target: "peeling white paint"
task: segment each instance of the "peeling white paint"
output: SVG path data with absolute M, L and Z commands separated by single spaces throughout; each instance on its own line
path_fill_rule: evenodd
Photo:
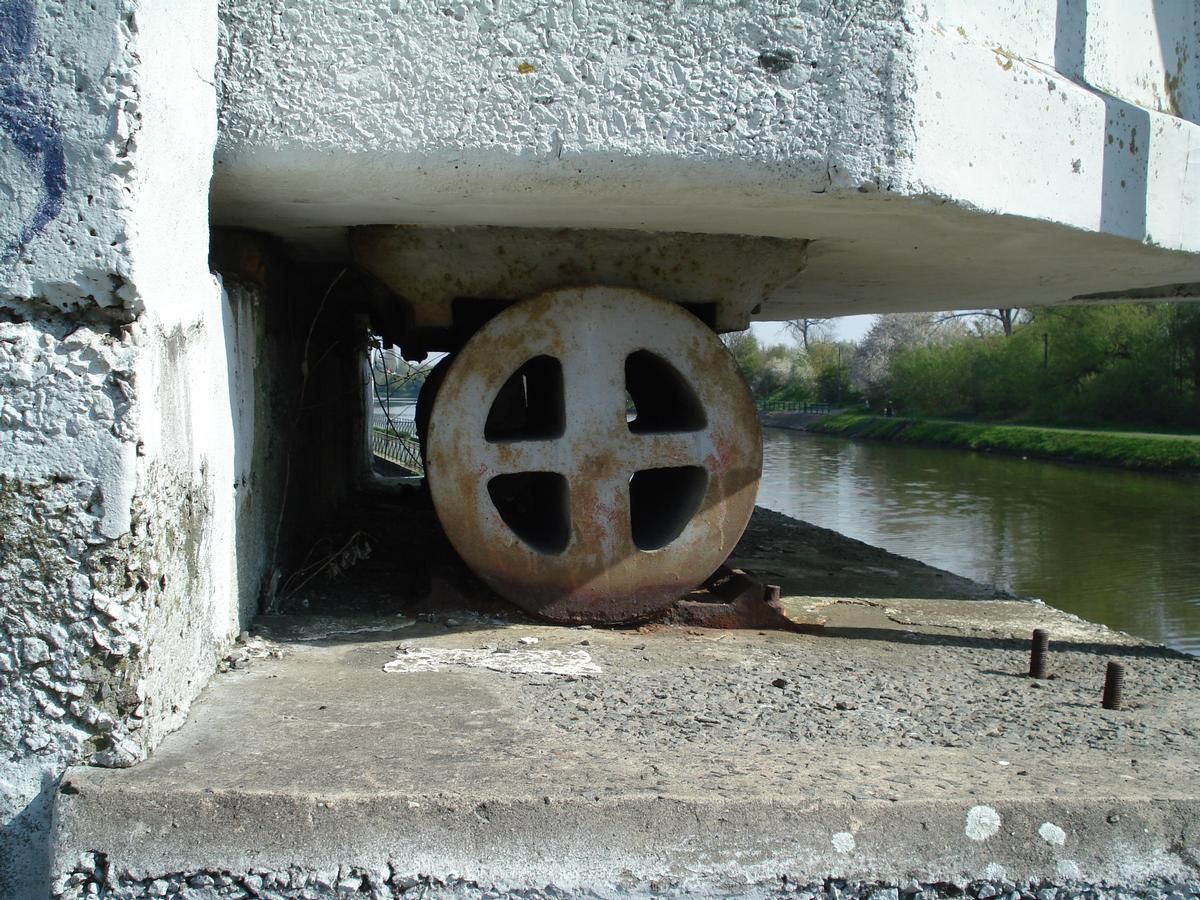
M 394 659 L 383 666 L 384 671 L 391 673 L 409 673 L 483 669 L 500 673 L 518 675 L 547 674 L 568 677 L 582 677 L 600 674 L 601 670 L 586 651 L 578 650 L 474 649 L 423 647 L 405 643 L 398 650 Z
M 835 850 L 840 853 L 849 853 L 855 850 L 856 846 L 856 841 L 854 835 L 849 832 L 839 832 L 832 835 L 831 842 Z
M 1046 822 L 1041 825 L 1038 830 L 1039 836 L 1047 843 L 1052 845 L 1061 847 L 1065 844 L 1066 834 L 1062 828 L 1050 822 Z
M 0 650 L 0 830 L 24 814 L 20 844 L 0 851 L 0 894 L 41 896 L 48 808 L 47 793 L 68 763 L 130 766 L 180 723 L 242 622 L 262 560 L 236 540 L 236 526 L 260 515 L 263 486 L 245 488 L 252 453 L 235 453 L 239 388 L 254 399 L 255 360 L 254 314 L 224 296 L 208 267 L 208 190 L 216 132 L 216 102 L 212 74 L 217 53 L 217 0 L 165 5 L 124 0 L 73 4 L 17 3 L 0 16 L 0 106 L 25 98 L 18 124 L 32 122 L 37 153 L 23 152 L 10 123 L 0 129 L 0 414 L 0 532 L 38 547 L 28 558 L 0 561 L 0 603 L 13 644 L 45 660 L 32 664 Z
M 1001 823 L 1001 816 L 994 808 L 984 805 L 978 805 L 971 808 L 966 815 L 965 835 L 972 840 L 982 842 L 996 834 L 999 830 Z

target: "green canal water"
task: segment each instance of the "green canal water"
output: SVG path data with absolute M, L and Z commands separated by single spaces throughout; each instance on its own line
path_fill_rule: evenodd
M 964 452 L 855 441 L 771 428 L 764 429 L 764 470 L 758 502 L 764 506 L 944 569 L 1024 595 L 1038 597 L 1057 608 L 1200 656 L 1200 478 L 1152 475 Z

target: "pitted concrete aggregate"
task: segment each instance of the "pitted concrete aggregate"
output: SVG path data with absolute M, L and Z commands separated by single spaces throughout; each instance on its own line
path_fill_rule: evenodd
M 558 900 L 565 898 L 673 897 L 697 895 L 669 879 L 645 881 L 630 877 L 611 887 L 599 889 L 560 888 L 552 884 L 518 890 L 503 884 L 484 885 L 464 879 L 403 875 L 391 868 L 367 869 L 347 865 L 325 871 L 296 868 L 235 873 L 217 870 L 139 880 L 106 867 L 103 861 L 85 860 L 59 884 L 54 896 L 63 900 L 81 900 L 92 897 L 126 900 L 174 896 L 182 900 L 246 900 L 250 898 L 302 898 L 306 900 L 343 900 L 348 897 L 393 900 L 399 897 L 464 900 Z M 788 896 L 803 900 L 1135 900 L 1195 900 L 1200 897 L 1200 880 L 1150 879 L 1141 885 L 1124 887 L 1075 881 L 1049 882 L 977 881 L 962 885 L 944 883 L 847 881 L 833 878 L 820 883 L 796 883 L 783 876 L 772 881 L 717 889 L 702 896 L 741 897 L 751 900 Z
M 210 376 L 226 371 L 223 296 L 207 265 L 207 197 L 216 122 L 211 72 L 216 53 L 216 2 L 198 2 L 166 7 L 125 0 L 64 3 L 16 0 L 0 13 L 0 450 L 0 896 L 33 897 L 46 890 L 50 799 L 63 768 L 78 761 L 123 767 L 142 757 L 161 736 L 179 724 L 228 635 L 209 593 L 231 595 L 224 572 L 234 569 L 216 522 L 234 503 L 216 484 L 230 484 L 219 402 L 227 382 Z M 190 417 L 206 422 L 203 429 L 173 428 Z
M 39 184 L 11 143 L 0 148 L 0 184 L 9 198 L 0 243 L 17 246 L 0 282 L 0 313 L 5 319 L 0 467 L 14 478 L 0 486 L 5 540 L 23 551 L 0 558 L 0 587 L 18 601 L 6 607 L 0 670 L 0 745 L 5 751 L 0 798 L 7 847 L 0 847 L 0 887 L 35 883 L 48 794 L 66 761 L 131 764 L 178 722 L 248 609 L 263 560 L 264 542 L 237 532 L 261 532 L 264 496 L 249 486 L 254 423 L 220 406 L 233 370 L 253 371 L 257 361 L 222 331 L 236 326 L 205 266 L 207 185 L 215 125 L 211 72 L 216 40 L 215 2 L 163 6 L 100 0 L 90 4 L 36 3 L 37 18 L 3 84 L 34 97 L 70 168 L 49 179 L 65 190 L 31 232 Z M 596 204 L 549 202 L 594 226 L 615 197 L 619 207 L 654 182 L 682 183 L 678 163 L 693 164 L 701 186 L 769 193 L 782 181 L 804 194 L 873 195 L 893 189 L 948 194 L 953 201 L 1096 228 L 1093 191 L 1058 190 L 1098 171 L 1103 129 L 1091 135 L 1090 153 L 1073 148 L 1078 126 L 1095 125 L 1094 116 L 1049 117 L 1059 128 L 1029 126 L 1021 153 L 997 153 L 988 127 L 984 153 L 960 153 L 957 167 L 1001 159 L 1010 178 L 970 176 L 971 192 L 939 178 L 949 140 L 927 140 L 924 179 L 909 160 L 915 60 L 969 55 L 1014 84 L 997 94 L 1018 107 L 1045 76 L 1058 104 L 1097 109 L 1094 96 L 1004 49 L 994 64 L 990 35 L 943 55 L 945 27 L 906 20 L 890 2 L 827 5 L 821 15 L 781 18 L 754 6 L 721 4 L 656 7 L 593 2 L 548 5 L 412 4 L 294 4 L 269 0 L 226 15 L 223 164 L 243 162 L 251 179 L 339 186 L 306 171 L 345 171 L 360 193 L 348 199 L 356 215 L 407 191 L 378 191 L 400 159 L 411 184 L 428 176 L 459 194 L 459 164 L 477 176 L 466 190 L 500 184 L 502 194 L 591 195 Z M 670 723 L 689 746 L 713 737 L 754 747 L 732 724 L 757 713 L 769 740 L 879 741 L 899 729 L 902 748 L 974 752 L 985 715 L 959 715 L 940 727 L 917 721 L 886 692 L 906 680 L 876 684 L 882 704 L 835 679 L 809 726 L 747 685 L 699 678 L 691 720 Z M 1156 194 L 1132 179 L 1101 229 L 1170 247 L 1194 247 L 1191 210 L 1170 178 Z M 1058 747 L 1103 754 L 1137 751 L 1141 776 L 1167 784 L 1170 767 L 1145 760 L 1154 744 L 1187 754 L 1195 733 L 1167 725 L 1116 727 Z M 560 693 L 535 712 L 596 713 L 588 741 L 629 738 L 639 753 L 655 750 L 646 714 L 616 728 L 615 702 Z M 1024 164 L 1052 136 L 1071 141 L 1072 175 L 1060 164 L 1054 190 L 1042 190 L 1043 166 Z M 1149 146 L 1175 153 L 1188 142 L 1186 123 L 1155 119 Z M 1159 157 L 1142 167 L 1131 136 L 1119 173 L 1175 171 Z M 370 879 L 351 872 L 317 888 L 351 894 L 371 887 Z M 934 104 L 925 90 L 926 110 L 958 130 L 962 104 Z M 771 231 L 758 209 L 732 226 L 720 201 L 720 227 Z M 655 699 L 632 677 L 613 689 L 641 705 Z M 1151 258 L 1137 279 L 1184 270 Z M 937 75 L 922 88 L 971 86 L 973 80 Z M 635 202 L 619 213 L 626 227 L 646 226 Z M 265 890 L 265 875 L 239 877 L 241 891 Z M 350 146 L 356 165 L 330 167 L 329 157 Z M 159 896 L 177 887 L 172 877 L 157 877 L 147 887 Z M 1153 710 L 1170 706 L 1154 686 L 1143 695 Z M 1013 189 L 1023 169 L 1038 180 L 1034 191 Z M 217 197 L 242 196 L 235 176 Z M 1057 870 L 1070 878 L 1079 864 L 1063 857 Z M 824 718 L 829 702 L 848 722 Z M 679 204 L 689 225 L 704 217 Z M 987 704 L 1016 700 L 983 692 Z M 1012 756 L 1008 732 L 995 745 Z M 1061 687 L 1079 692 L 1065 669 Z M 442 194 L 427 215 L 444 214 Z M 125 341 L 138 348 L 132 370 Z M 971 267 L 973 285 L 990 280 Z
M 670 751 L 695 741 L 748 742 L 747 755 L 792 742 L 903 749 L 938 748 L 980 749 L 990 755 L 1087 750 L 1132 757 L 1164 748 L 1200 749 L 1200 731 L 1183 698 L 1200 694 L 1200 664 L 1189 664 L 1167 655 L 1141 654 L 1133 648 L 1113 648 L 1106 654 L 1092 647 L 1056 646 L 1052 659 L 1054 677 L 1043 682 L 1021 677 L 1028 668 L 1028 645 L 1018 639 L 953 642 L 943 636 L 896 630 L 843 641 L 769 635 L 749 642 L 734 634 L 700 633 L 684 637 L 698 649 L 695 659 L 659 659 L 653 636 L 630 639 L 643 651 L 610 655 L 604 642 L 593 639 L 589 648 L 604 678 L 535 684 L 515 699 L 519 709 L 559 730 L 644 750 Z M 1111 714 L 1097 709 L 1107 654 L 1119 659 L 1127 653 L 1137 656 L 1128 662 L 1130 710 Z M 863 600 L 863 609 L 886 618 L 880 607 Z M 786 682 L 782 688 L 772 685 L 776 677 Z
M 1186 881 L 1196 873 L 1200 688 L 1200 662 L 1030 601 L 1003 599 L 992 589 L 761 509 L 738 549 L 739 564 L 782 585 L 784 607 L 805 632 L 706 629 L 654 624 L 616 629 L 551 627 L 485 603 L 475 610 L 383 607 L 357 595 L 390 572 L 389 553 L 373 554 L 358 577 L 320 585 L 322 615 L 262 618 L 240 641 L 185 726 L 142 765 L 122 773 L 74 768 L 59 799 L 56 871 L 69 876 L 79 854 L 102 854 L 125 886 L 219 872 L 263 876 L 297 866 L 304 871 L 380 870 L 439 891 L 469 883 L 512 893 L 552 885 L 572 895 L 624 890 L 771 895 L 782 872 L 793 886 L 829 878 L 868 882 L 885 897 L 909 880 L 922 884 L 1089 883 L 1141 890 L 1158 877 Z M 1110 657 L 1125 661 L 1130 689 L 1128 708 L 1110 712 L 1098 708 L 1104 665 Z M 1026 678 L 1030 631 L 1039 626 L 1051 631 L 1050 680 Z M 901 589 L 940 591 L 938 599 L 888 596 L 898 577 Z M 587 667 L 567 669 L 544 662 L 586 654 Z M 446 571 L 430 581 L 431 597 L 444 597 Z M 372 613 L 329 614 L 357 600 Z M 113 819 L 134 822 L 128 835 L 107 829 Z M 841 596 L 805 596 L 805 583 Z
M 643 4 L 589 0 L 535 4 L 440 3 L 429 0 L 403 4 L 338 2 L 298 5 L 272 0 L 230 0 L 222 6 L 220 155 L 228 169 L 249 163 L 258 152 L 341 152 L 352 145 L 356 154 L 446 153 L 468 157 L 476 150 L 550 162 L 579 153 L 629 158 L 729 158 L 770 161 L 822 188 L 833 178 L 848 187 L 894 178 L 895 147 L 888 127 L 910 107 L 904 84 L 910 73 L 892 62 L 910 41 L 897 0 L 877 0 L 821 14 L 780 15 L 767 4 Z M 764 66 L 759 59 L 779 48 L 799 47 L 794 66 Z M 830 172 L 830 156 L 842 165 Z

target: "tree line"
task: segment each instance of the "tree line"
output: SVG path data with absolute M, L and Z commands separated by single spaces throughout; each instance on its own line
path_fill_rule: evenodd
M 795 347 L 762 347 L 748 331 L 725 338 L 758 400 L 822 401 L 880 409 L 891 402 L 902 414 L 1070 425 L 1112 424 L 1166 428 L 1200 427 L 1200 302 L 1077 305 L 1030 310 L 1014 309 L 933 314 L 919 313 L 881 315 L 858 344 L 830 341 L 821 320 L 799 320 L 806 325 L 793 327 L 799 342 Z
M 750 330 L 723 336 L 723 340 L 735 359 L 758 405 L 776 401 L 799 403 L 824 402 L 839 405 L 858 403 L 863 398 L 850 381 L 851 365 L 857 349 L 853 342 L 828 340 L 826 331 L 807 324 L 800 326 L 789 323 L 801 343 L 791 347 L 782 344 L 764 347 Z M 805 324 L 816 320 L 798 320 Z

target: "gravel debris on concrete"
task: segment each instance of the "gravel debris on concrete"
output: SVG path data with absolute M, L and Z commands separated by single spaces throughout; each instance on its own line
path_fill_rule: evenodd
M 557 829 L 599 829 L 589 852 L 605 857 L 606 815 L 678 827 L 682 816 L 715 817 L 696 827 L 718 829 L 729 814 L 753 830 L 776 815 L 820 819 L 835 878 L 856 871 L 896 872 L 893 883 L 873 877 L 831 888 L 812 884 L 812 862 L 783 857 L 777 870 L 816 897 L 865 897 L 919 880 L 924 897 L 951 896 L 986 873 L 978 858 L 890 864 L 869 841 L 907 841 L 904 828 L 952 831 L 984 843 L 1000 830 L 999 799 L 1020 807 L 1003 813 L 1009 848 L 990 851 L 1012 872 L 1046 872 L 1006 892 L 992 883 L 977 900 L 1064 888 L 1069 896 L 1118 896 L 1116 891 L 1189 895 L 1151 882 L 1158 876 L 1196 867 L 1186 834 L 1171 866 L 1135 851 L 1126 879 L 1083 885 L 1105 863 L 1108 841 L 1140 840 L 1144 824 L 1178 801 L 1183 816 L 1200 794 L 1200 662 L 1029 602 L 791 598 L 822 609 L 827 625 L 815 633 L 732 631 L 654 625 L 622 629 L 565 628 L 466 612 L 381 621 L 375 635 L 332 623 L 327 640 L 296 623 L 304 639 L 290 640 L 287 620 L 259 639 L 270 651 L 215 679 L 186 726 L 140 766 L 123 771 L 71 770 L 64 817 L 69 844 L 96 849 L 92 821 L 135 816 L 143 830 L 108 856 L 189 854 L 192 841 L 231 840 L 224 853 L 277 858 L 305 834 L 302 822 L 240 838 L 214 838 L 235 823 L 313 818 L 332 797 L 333 835 L 356 829 L 363 843 L 388 830 L 367 825 L 379 806 L 428 817 L 435 848 L 447 817 L 479 831 L 446 869 L 384 857 L 430 896 L 541 896 L 526 883 L 478 886 L 455 878 L 480 843 L 543 841 Z M 725 860 L 711 879 L 668 865 L 652 877 L 563 883 L 557 896 L 617 896 L 630 892 L 775 896 L 785 885 L 763 880 L 763 859 L 749 865 Z M 384 668 L 401 647 L 534 654 L 585 648 L 600 672 L 586 676 L 472 669 L 387 673 Z M 372 876 L 338 881 L 252 896 L 395 896 L 393 879 Z M 1126 662 L 1129 706 L 1117 712 L 1099 708 L 1104 662 L 1111 657 Z M 1035 621 L 1052 631 L 1051 680 L 1029 680 L 1027 626 Z M 174 870 L 146 872 L 144 858 L 114 896 L 141 896 Z M 207 833 L 192 840 L 179 810 L 197 801 Z M 63 896 L 85 896 L 87 882 L 69 869 Z M 366 855 L 408 852 L 385 835 Z M 536 838 L 507 830 L 546 815 Z M 925 865 L 956 875 L 948 884 L 919 875 Z M 193 896 L 240 896 L 237 877 L 226 892 Z M 750 873 L 724 891 L 730 873 Z
M 1051 654 L 1052 678 L 1041 682 L 1028 678 L 1028 638 L 964 633 L 932 633 L 887 619 L 887 607 L 876 601 L 841 599 L 823 607 L 833 619 L 822 634 L 748 633 L 699 630 L 671 636 L 690 649 L 685 655 L 659 653 L 654 633 L 625 635 L 635 645 L 611 647 L 590 637 L 591 658 L 604 669 L 604 677 L 590 681 L 529 683 L 513 697 L 517 708 L 529 716 L 540 715 L 558 731 L 627 744 L 632 749 L 670 751 L 698 741 L 719 743 L 746 758 L 803 744 L 905 749 L 936 748 L 976 749 L 991 755 L 1089 750 L 1133 758 L 1166 747 L 1193 748 L 1200 754 L 1200 666 L 1169 652 L 1127 643 L 1122 639 L 1055 642 Z M 1128 710 L 1107 713 L 1098 707 L 1107 659 L 1127 659 Z M 837 624 L 846 608 L 860 622 L 874 612 L 877 623 L 851 626 Z

